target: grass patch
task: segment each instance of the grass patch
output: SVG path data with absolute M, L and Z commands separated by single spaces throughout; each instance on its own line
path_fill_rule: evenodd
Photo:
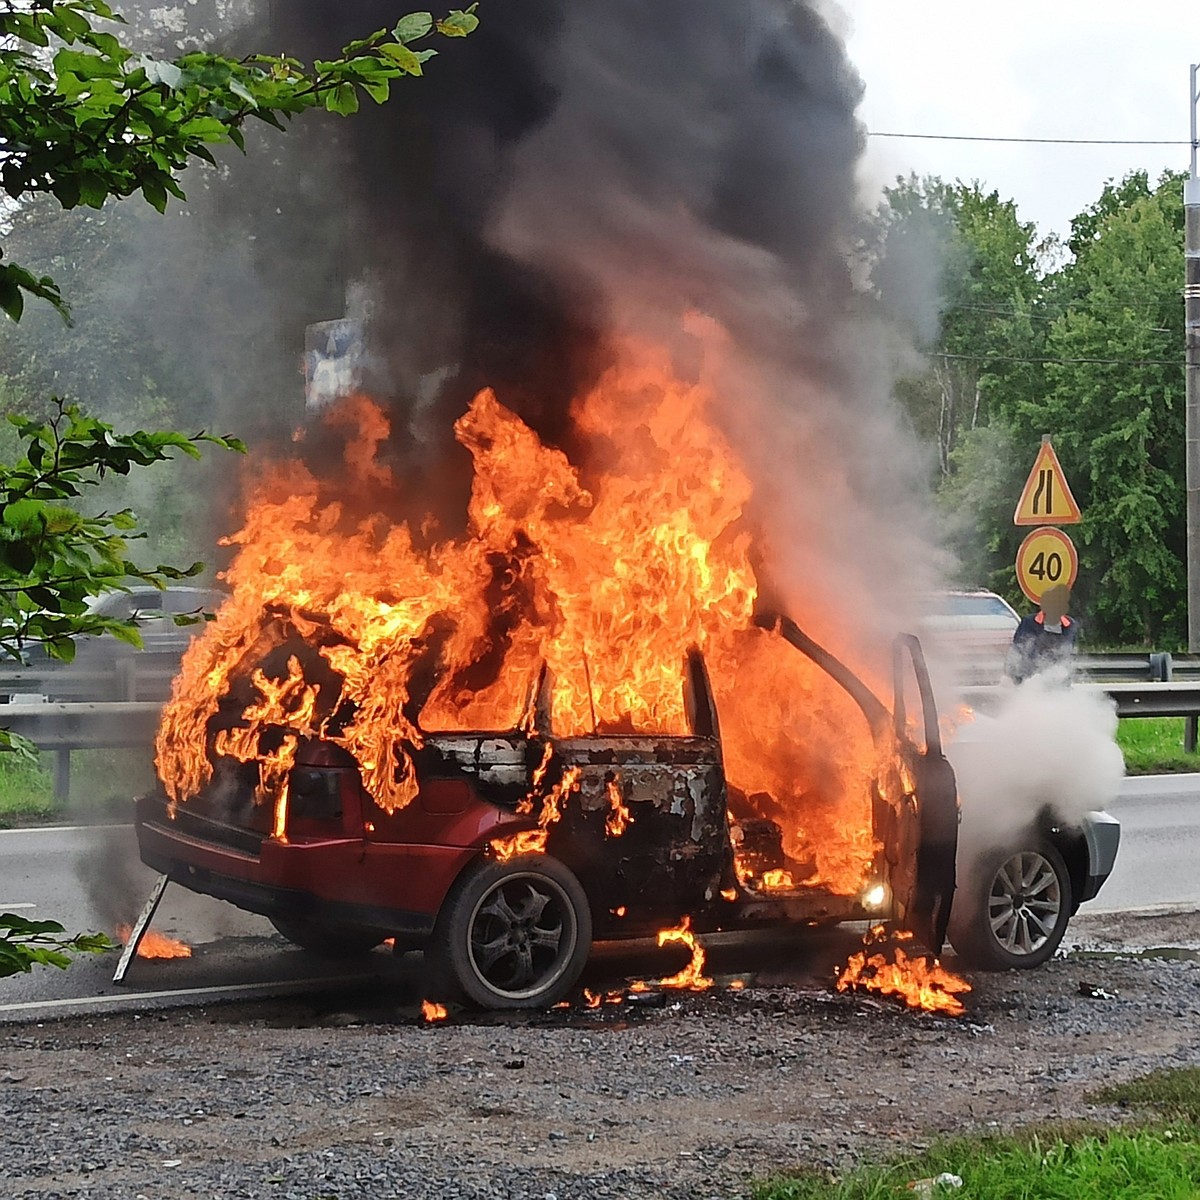
M 963 1180 L 962 1189 L 933 1188 L 927 1194 L 947 1200 L 1123 1200 L 1196 1200 L 1200 1195 L 1200 1129 L 1186 1123 L 1177 1128 L 1096 1131 L 1063 1137 L 1034 1134 L 1023 1137 L 957 1139 L 935 1146 L 922 1154 L 881 1166 L 864 1166 L 838 1178 L 812 1172 L 768 1181 L 755 1187 L 755 1200 L 893 1200 L 914 1195 L 910 1184 L 948 1172 Z
M 1149 1108 L 1167 1120 L 1189 1122 L 1200 1129 L 1200 1068 L 1162 1069 L 1128 1083 L 1110 1086 L 1095 1094 L 1094 1098 L 1099 1102 Z
M 48 822 L 64 818 L 85 819 L 128 815 L 132 798 L 149 790 L 153 785 L 153 769 L 144 750 L 87 750 L 73 752 L 71 759 L 71 800 L 65 805 L 56 801 L 53 794 L 53 754 L 41 755 L 37 764 L 24 761 L 10 753 L 0 754 L 0 828 Z
M 1200 771 L 1200 754 L 1189 754 L 1184 752 L 1184 736 L 1185 718 L 1124 718 L 1118 723 L 1117 741 L 1125 757 L 1127 770 L 1131 774 Z
M 27 762 L 10 753 L 0 754 L 0 827 L 10 827 L 14 824 L 51 819 L 58 811 L 52 793 L 52 776 L 38 764 Z

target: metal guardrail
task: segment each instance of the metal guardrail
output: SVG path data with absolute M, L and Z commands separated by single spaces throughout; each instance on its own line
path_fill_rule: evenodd
M 1079 654 L 1074 664 L 1078 672 L 1089 680 L 1107 682 L 1168 682 L 1200 679 L 1200 655 L 1159 652 L 1134 653 L 1118 652 L 1111 653 Z
M 1200 681 L 1196 682 L 1160 683 L 1149 682 L 1119 683 L 1077 682 L 1072 685 L 1075 690 L 1096 694 L 1106 695 L 1115 702 L 1118 716 L 1125 718 L 1148 717 L 1200 717 Z M 1002 698 L 1008 689 L 1002 686 L 991 685 L 964 688 L 962 692 L 963 700 L 985 713 Z
M 179 654 L 143 653 L 113 657 L 103 663 L 56 663 L 33 667 L 15 664 L 0 665 L 0 696 L 40 695 L 63 701 L 128 702 L 164 700 L 169 696 L 171 683 L 180 668 Z
M 115 655 L 100 662 L 48 663 L 33 667 L 16 664 L 0 664 L 0 727 L 26 737 L 41 750 L 54 753 L 54 798 L 63 803 L 70 797 L 71 753 L 75 750 L 151 747 L 161 712 L 180 664 L 180 654 L 143 651 L 135 654 Z
M 72 750 L 150 747 L 153 743 L 162 709 L 160 702 L 113 702 L 109 703 L 12 703 L 0 706 L 0 727 L 27 738 L 41 750 L 55 752 L 54 793 L 56 800 L 67 801 L 70 793 L 71 754 Z
M 31 739 L 40 749 L 55 753 L 54 789 L 56 798 L 65 802 L 70 792 L 70 757 L 72 750 L 151 747 L 162 707 L 179 664 L 178 656 L 143 654 L 118 659 L 107 668 L 0 666 L 0 695 L 14 697 L 23 695 L 54 696 L 58 702 L 38 703 L 23 701 L 0 703 L 0 726 Z M 1075 664 L 1084 679 L 1073 686 L 1112 697 L 1120 717 L 1186 717 L 1188 722 L 1185 744 L 1194 751 L 1197 723 L 1200 718 L 1200 655 L 1140 654 L 1080 655 Z M 983 712 L 994 706 L 1006 689 L 998 685 L 963 687 L 962 697 Z

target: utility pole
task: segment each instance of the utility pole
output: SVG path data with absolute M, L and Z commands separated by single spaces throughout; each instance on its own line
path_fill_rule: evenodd
M 1186 270 L 1184 287 L 1186 367 L 1186 423 L 1185 432 L 1187 524 L 1188 646 L 1191 653 L 1200 652 L 1200 177 L 1197 170 L 1199 148 L 1197 110 L 1200 103 L 1198 84 L 1199 65 L 1192 64 L 1189 88 L 1191 140 L 1190 178 L 1185 182 L 1184 197 Z M 1195 750 L 1197 738 L 1197 718 L 1188 717 L 1185 736 L 1187 749 Z
M 1186 384 L 1186 454 L 1189 651 L 1200 652 L 1200 177 L 1198 173 L 1198 117 L 1200 65 L 1191 65 L 1190 74 L 1191 163 L 1190 177 L 1184 185 L 1186 271 L 1184 292 L 1185 308 Z

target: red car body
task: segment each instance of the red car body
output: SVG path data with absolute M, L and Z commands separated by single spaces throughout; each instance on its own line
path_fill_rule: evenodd
M 529 732 L 432 734 L 414 756 L 420 790 L 412 803 L 390 816 L 367 793 L 354 760 L 339 748 L 316 740 L 303 749 L 291 776 L 286 836 L 272 836 L 272 813 L 252 803 L 253 779 L 227 781 L 173 810 L 161 794 L 140 800 L 136 827 L 143 861 L 183 885 L 267 916 L 293 941 L 322 951 L 365 949 L 393 936 L 401 946 L 429 947 L 450 984 L 477 1002 L 503 1008 L 551 1004 L 571 988 L 594 939 L 642 936 L 689 916 L 697 929 L 742 928 L 773 922 L 900 918 L 928 945 L 940 949 L 953 890 L 957 808 L 953 773 L 942 755 L 933 700 L 915 638 L 910 640 L 924 707 L 926 747 L 919 751 L 904 735 L 904 713 L 890 714 L 849 671 L 785 620 L 774 622 L 783 637 L 812 657 L 851 692 L 872 727 L 905 761 L 912 789 L 889 799 L 874 788 L 875 886 L 854 897 L 813 886 L 776 894 L 746 886 L 735 871 L 728 792 L 722 762 L 718 718 L 703 660 L 695 651 L 685 664 L 684 686 L 691 736 L 608 735 L 550 740 Z M 537 826 L 537 810 L 517 812 L 546 761 L 548 786 L 573 771 L 576 782 L 558 820 L 547 827 L 544 852 L 499 858 L 494 843 Z M 748 820 L 739 827 L 743 852 L 759 855 L 762 867 L 788 866 L 773 822 Z M 605 823 L 614 779 L 633 819 L 622 837 L 608 837 Z

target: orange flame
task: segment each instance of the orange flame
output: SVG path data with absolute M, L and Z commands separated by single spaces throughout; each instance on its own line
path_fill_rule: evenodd
M 901 946 L 891 947 L 891 962 L 884 951 L 869 953 L 870 947 L 888 939 L 884 926 L 874 926 L 864 940 L 865 949 L 850 956 L 847 966 L 838 974 L 836 987 L 840 993 L 853 989 L 874 991 L 900 999 L 910 1008 L 959 1016 L 965 1013 L 965 1005 L 958 997 L 973 990 L 968 982 L 944 968 L 936 957 L 925 955 L 908 955 Z M 901 932 L 894 935 L 896 941 L 912 940 L 912 933 Z
M 155 763 L 172 804 L 187 803 L 230 764 L 258 763 L 258 803 L 273 810 L 275 836 L 287 836 L 287 775 L 305 738 L 324 737 L 354 756 L 373 802 L 389 813 L 409 804 L 419 788 L 412 759 L 427 731 L 532 728 L 525 700 L 544 663 L 552 676 L 551 715 L 557 737 L 608 731 L 687 734 L 679 664 L 691 645 L 704 651 L 719 707 L 728 782 L 758 814 L 782 825 L 786 854 L 817 867 L 803 882 L 856 896 L 874 864 L 870 790 L 877 766 L 869 732 L 849 698 L 816 666 L 751 623 L 759 588 L 752 563 L 749 477 L 714 417 L 714 394 L 706 382 L 677 379 L 669 352 L 631 342 L 571 412 L 575 441 L 586 449 L 588 477 L 485 390 L 477 395 L 454 429 L 475 467 L 466 534 L 443 537 L 433 517 L 414 528 L 387 515 L 408 499 L 380 456 L 391 432 L 387 417 L 366 398 L 351 399 L 326 417 L 351 432 L 347 472 L 333 485 L 294 461 L 272 469 L 254 462 L 254 490 L 243 528 L 225 541 L 236 550 L 225 576 L 233 594 L 186 653 L 158 732 Z M 821 609 L 813 632 L 843 646 L 855 631 Z M 611 830 L 628 818 L 613 808 Z M 414 696 L 417 678 L 433 690 Z
M 545 853 L 548 837 L 549 826 L 561 819 L 566 798 L 572 792 L 578 789 L 582 769 L 574 766 L 565 770 L 562 777 L 544 796 L 537 829 L 524 831 L 491 841 L 488 848 L 502 862 L 522 853 Z M 544 782 L 553 749 L 549 745 L 541 763 L 535 772 L 532 789 L 519 803 L 516 811 L 523 816 L 532 812 L 539 790 Z
M 624 800 L 619 782 L 615 779 L 609 779 L 606 785 L 606 790 L 609 802 L 609 811 L 606 817 L 606 832 L 608 836 L 615 838 L 623 836 L 633 819 L 632 815 Z
M 160 959 L 190 958 L 193 952 L 191 947 L 186 943 L 153 930 L 147 930 L 140 941 L 136 954 L 138 958 Z M 132 933 L 132 926 L 124 924 L 117 926 L 116 937 L 123 945 L 127 945 Z
M 639 980 L 630 986 L 631 991 L 649 991 L 651 986 L 662 988 L 701 991 L 713 988 L 714 980 L 703 975 L 706 958 L 706 951 L 692 930 L 690 916 L 685 916 L 679 926 L 658 931 L 657 942 L 660 947 L 677 943 L 684 945 L 691 951 L 691 959 L 685 967 L 673 976 L 654 981 L 652 985 Z
M 445 1021 L 448 1017 L 448 1010 L 444 1005 L 427 1000 L 422 1000 L 421 1007 L 422 1020 L 429 1024 Z
M 791 873 L 783 869 L 772 869 L 764 872 L 758 882 L 759 888 L 764 891 L 791 891 L 795 887 Z

